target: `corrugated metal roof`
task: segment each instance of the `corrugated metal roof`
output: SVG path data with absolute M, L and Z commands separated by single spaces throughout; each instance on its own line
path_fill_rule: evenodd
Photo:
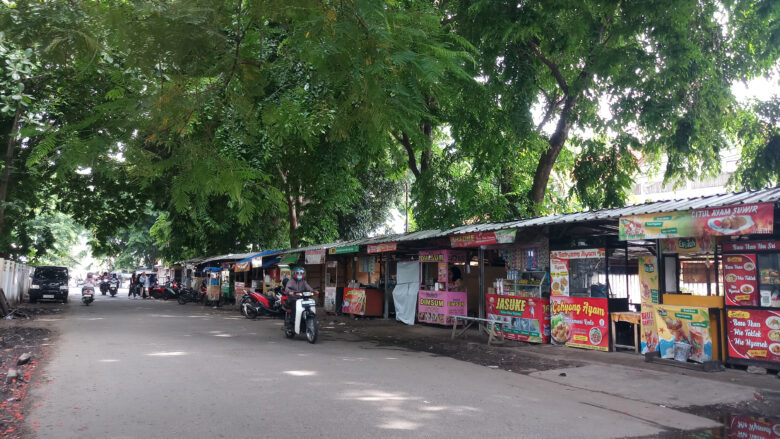
M 251 253 L 247 253 L 233 254 L 233 253 L 215 256 L 205 258 L 197 263 L 199 264 L 212 262 L 217 261 L 235 261 L 239 260 L 244 259 L 253 255 L 257 253 L 253 252 Z

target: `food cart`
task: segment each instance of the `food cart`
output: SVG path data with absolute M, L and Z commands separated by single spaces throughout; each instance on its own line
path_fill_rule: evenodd
M 386 267 L 379 258 L 382 254 L 385 258 L 387 254 L 396 251 L 398 243 L 392 242 L 366 245 L 366 253 L 359 258 L 361 269 L 357 272 L 367 273 L 365 282 L 353 281 L 343 289 L 342 313 L 363 316 L 373 316 L 377 317 L 383 315 L 383 304 L 385 295 L 379 287 L 383 280 L 383 271 Z
M 450 263 L 466 263 L 466 251 L 458 250 L 427 250 L 419 252 L 420 274 L 420 288 L 418 292 L 417 321 L 421 322 L 440 325 L 453 325 L 451 316 L 467 316 L 467 293 L 463 291 L 450 291 Z

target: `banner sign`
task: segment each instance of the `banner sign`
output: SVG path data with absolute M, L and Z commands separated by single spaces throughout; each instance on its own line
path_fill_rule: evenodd
M 359 246 L 357 245 L 351 245 L 349 246 L 330 248 L 328 252 L 328 253 L 332 255 L 335 254 L 340 254 L 355 253 L 359 251 Z
M 726 305 L 733 306 L 759 306 L 759 296 L 756 269 L 756 254 L 729 254 L 723 256 L 723 261 L 725 293 Z
M 234 282 L 234 288 L 236 296 L 242 295 L 251 291 L 251 287 L 249 286 L 244 282 Z
M 361 315 L 365 315 L 366 294 L 364 289 L 345 288 L 343 295 L 342 312 L 350 314 Z
M 750 251 L 780 251 L 780 241 L 755 241 L 753 242 L 727 242 L 722 245 L 724 252 L 737 251 L 735 252 Z
M 658 335 L 653 310 L 653 305 L 659 303 L 659 288 L 658 267 L 656 257 L 652 256 L 640 256 L 638 262 L 641 302 L 641 352 L 644 354 L 658 349 Z
M 310 265 L 319 265 L 325 262 L 325 249 L 320 249 L 318 250 L 311 250 L 305 252 L 305 264 Z
M 251 264 L 248 260 L 247 262 L 236 262 L 233 267 L 234 272 L 246 272 L 251 270 Z
M 729 426 L 729 438 L 769 439 L 775 439 L 780 438 L 780 418 L 763 418 L 741 415 L 731 415 Z
M 694 236 L 722 236 L 756 234 L 773 234 L 774 203 L 761 203 L 703 209 L 697 209 L 692 212 L 694 227 Z
M 418 295 L 417 318 L 419 322 L 443 325 L 453 325 L 452 319 L 448 316 L 456 315 L 467 316 L 467 296 L 465 292 L 434 291 L 424 290 L 420 290 Z
M 452 248 L 475 247 L 484 245 L 501 244 L 509 244 L 514 242 L 517 229 L 512 229 L 510 230 L 500 230 L 492 232 L 474 233 L 462 235 L 452 236 L 450 237 Z
M 396 251 L 397 247 L 396 241 L 391 243 L 386 243 L 367 245 L 367 253 L 371 254 Z
M 262 267 L 262 257 L 255 257 L 251 259 L 251 264 L 253 268 L 258 268 Z
M 337 287 L 326 287 L 324 294 L 324 310 L 327 312 L 335 312 L 336 308 L 336 299 Z
M 551 280 L 551 296 L 569 296 L 569 259 L 592 259 L 605 258 L 606 252 L 604 248 L 594 248 L 592 249 L 560 250 L 550 252 Z
M 589 298 L 556 296 L 550 298 L 551 316 L 551 339 L 554 344 L 563 344 L 567 346 L 605 351 L 609 350 L 608 307 L 607 298 Z
M 752 204 L 672 212 L 635 215 L 619 218 L 619 240 L 658 239 L 684 237 L 726 236 L 756 234 L 773 234 L 774 210 L 773 203 Z
M 655 323 L 657 328 L 659 347 L 662 358 L 674 358 L 674 346 L 676 342 L 691 344 L 691 349 L 689 359 L 698 362 L 710 361 L 712 357 L 712 342 L 710 330 L 710 320 L 708 308 L 697 307 L 666 305 L 654 305 L 654 311 Z
M 466 263 L 466 252 L 461 250 L 426 250 L 419 252 L 419 262 L 436 262 L 459 263 Z
M 701 253 L 709 253 L 713 252 L 714 246 L 714 240 L 712 237 L 700 238 L 691 237 L 689 238 L 669 238 L 661 241 L 662 253 L 694 254 Z
M 291 253 L 293 254 L 288 254 L 284 255 L 279 263 L 280 264 L 294 264 L 298 262 L 300 254 L 298 253 Z
M 536 343 L 548 343 L 550 332 L 550 301 L 545 299 L 489 294 L 486 298 L 487 305 L 486 307 L 487 319 L 492 322 L 500 323 L 504 337 L 508 339 Z
M 727 336 L 729 357 L 742 359 L 780 364 L 780 311 L 757 309 L 732 309 L 727 309 Z

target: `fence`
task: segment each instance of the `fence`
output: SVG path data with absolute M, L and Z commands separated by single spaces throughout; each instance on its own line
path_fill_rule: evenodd
M 12 306 L 21 302 L 24 296 L 28 291 L 30 284 L 30 274 L 34 268 L 23 264 L 0 258 L 0 289 L 3 290 L 8 301 Z

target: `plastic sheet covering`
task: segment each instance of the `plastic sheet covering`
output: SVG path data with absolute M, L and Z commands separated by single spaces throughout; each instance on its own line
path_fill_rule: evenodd
M 396 319 L 408 325 L 414 325 L 416 312 L 417 299 L 419 287 L 419 262 L 399 262 L 397 266 L 397 283 L 393 291 L 393 296 L 396 314 Z

